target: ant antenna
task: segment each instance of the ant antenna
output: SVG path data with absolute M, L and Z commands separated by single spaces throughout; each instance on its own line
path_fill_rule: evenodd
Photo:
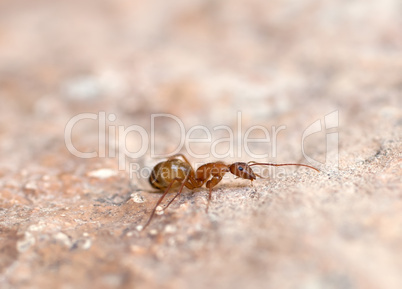
M 320 172 L 321 171 L 311 166 L 302 164 L 289 163 L 283 164 L 264 163 L 258 163 L 254 161 L 251 161 L 247 164 L 251 164 L 249 166 L 261 165 L 276 166 L 290 166 L 288 165 L 300 166 L 307 167 L 316 170 L 318 172 Z

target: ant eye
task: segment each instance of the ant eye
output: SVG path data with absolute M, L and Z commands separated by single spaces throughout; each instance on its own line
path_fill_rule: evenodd
M 243 167 L 240 166 L 238 167 L 239 171 L 243 171 Z

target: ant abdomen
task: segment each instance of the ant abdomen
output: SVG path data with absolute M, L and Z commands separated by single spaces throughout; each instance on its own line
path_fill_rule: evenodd
M 156 189 L 163 190 L 167 188 L 175 179 L 179 180 L 183 180 L 189 175 L 192 170 L 192 168 L 189 164 L 178 159 L 172 159 L 172 160 L 161 162 L 156 165 L 153 169 L 149 177 L 149 181 L 152 187 Z M 180 182 L 175 182 L 174 187 L 180 186 Z

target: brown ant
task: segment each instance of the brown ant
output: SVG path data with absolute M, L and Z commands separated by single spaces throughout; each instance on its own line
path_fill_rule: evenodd
M 209 191 L 208 201 L 206 209 L 207 213 L 212 194 L 212 190 L 222 179 L 228 171 L 239 178 L 246 179 L 252 181 L 261 176 L 253 172 L 251 167 L 257 165 L 280 166 L 286 166 L 291 165 L 308 167 L 319 172 L 319 170 L 311 166 L 300 164 L 289 163 L 285 164 L 260 163 L 252 161 L 247 163 L 241 162 L 236 162 L 230 165 L 225 164 L 221 162 L 215 162 L 202 165 L 195 171 L 185 156 L 181 154 L 178 154 L 171 157 L 167 160 L 159 163 L 154 167 L 149 178 L 150 183 L 155 189 L 164 190 L 163 195 L 160 197 L 143 229 L 145 229 L 150 223 L 155 214 L 157 208 L 170 190 L 170 189 L 180 187 L 178 192 L 176 194 L 169 202 L 166 207 L 167 208 L 182 192 L 184 186 L 190 189 L 200 188 L 205 184 Z

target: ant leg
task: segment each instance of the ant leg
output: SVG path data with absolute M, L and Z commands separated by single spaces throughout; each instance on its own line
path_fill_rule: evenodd
M 217 176 L 213 176 L 208 182 L 207 180 L 206 187 L 210 189 L 209 190 L 208 201 L 206 209 L 206 213 L 208 212 L 209 206 L 212 196 L 212 190 L 214 186 L 215 186 L 222 180 L 223 176 L 219 176 L 219 175 Z
M 188 179 L 183 182 L 180 188 L 178 193 L 171 199 L 165 208 L 166 209 L 174 200 L 177 197 L 181 194 L 182 190 L 184 187 L 185 186 L 190 189 L 192 189 L 200 187 L 196 182 L 191 176 L 188 176 Z
M 165 208 L 166 210 L 169 206 L 175 199 L 177 197 L 182 193 L 182 189 L 183 189 L 187 181 L 188 181 L 189 175 L 184 179 L 184 181 L 182 183 L 178 192 L 169 202 L 166 206 Z
M 212 197 L 212 186 L 209 190 L 208 200 L 206 208 L 206 213 L 208 213 L 209 207 L 210 202 Z
M 150 216 L 150 217 L 147 222 L 143 227 L 144 230 L 150 223 L 155 214 L 156 210 L 156 209 L 160 204 L 169 191 L 175 181 L 179 181 L 182 179 L 178 178 L 174 178 L 176 179 L 173 179 L 160 198 L 154 208 Z

